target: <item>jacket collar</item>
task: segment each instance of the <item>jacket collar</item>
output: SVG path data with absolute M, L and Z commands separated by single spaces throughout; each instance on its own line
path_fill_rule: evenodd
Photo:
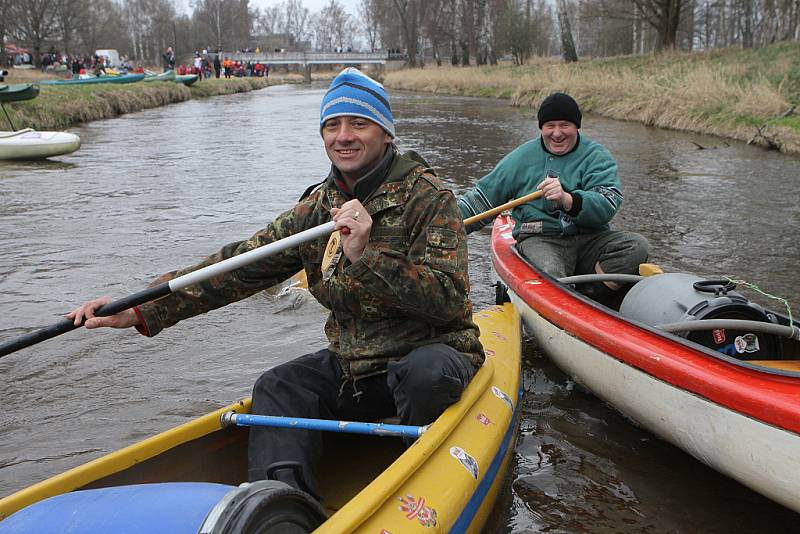
M 388 146 L 381 161 L 371 170 L 357 180 L 352 191 L 338 169 L 332 165 L 328 180 L 332 182 L 339 191 L 348 199 L 356 198 L 363 203 L 380 185 L 384 183 L 395 158 L 396 149 L 393 144 Z

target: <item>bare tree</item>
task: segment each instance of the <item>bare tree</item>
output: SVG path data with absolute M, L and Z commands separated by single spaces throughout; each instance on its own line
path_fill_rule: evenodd
M 547 0 L 522 0 L 507 0 L 503 10 L 498 16 L 498 48 L 510 52 L 515 64 L 524 64 L 532 54 L 550 55 L 553 44 L 553 29 L 556 23 L 552 10 Z
M 309 10 L 305 8 L 301 0 L 288 0 L 282 4 L 284 15 L 282 32 L 292 35 L 297 42 L 307 40 L 309 36 L 308 23 L 309 25 L 310 14 Z
M 602 3 L 588 0 L 583 0 L 578 4 L 577 17 L 571 20 L 576 23 L 577 28 L 574 34 L 578 36 L 576 40 L 576 46 L 578 55 L 602 56 L 639 53 L 645 49 L 645 44 L 650 42 L 653 31 L 642 20 L 638 13 L 638 8 L 628 0 L 613 0 L 620 13 L 628 13 L 627 17 L 609 16 Z
M 424 13 L 425 8 L 425 4 L 424 0 L 392 0 L 400 20 L 402 33 L 407 55 L 407 63 L 409 67 L 414 68 L 418 66 L 424 66 L 419 53 L 419 30 Z
M 265 34 L 277 34 L 284 25 L 284 13 L 278 5 L 275 5 L 264 8 L 257 17 L 257 24 L 259 31 Z
M 506 2 L 503 0 L 488 0 L 485 7 L 485 14 L 480 32 L 481 37 L 480 40 L 482 49 L 481 54 L 486 62 L 492 65 L 496 65 L 498 61 L 499 49 L 499 42 L 498 38 L 501 31 L 500 24 L 506 9 Z
M 560 29 L 563 59 L 567 62 L 577 62 L 578 58 L 576 52 L 570 23 L 567 11 L 566 0 L 558 0 L 558 16 Z
M 89 0 L 57 0 L 55 3 L 55 11 L 56 23 L 61 37 L 62 49 L 65 53 L 72 53 L 76 39 L 77 29 L 86 17 L 89 5 Z
M 11 8 L 12 0 L 0 0 L 0 68 L 4 67 L 8 61 L 5 45 L 5 39 L 10 26 L 14 23 L 10 19 L 12 11 Z
M 644 20 L 656 30 L 658 37 L 656 46 L 657 50 L 672 49 L 676 48 L 676 39 L 678 28 L 684 8 L 693 6 L 693 0 L 632 0 L 639 10 Z
M 219 51 L 224 49 L 223 41 L 223 37 L 227 24 L 227 10 L 224 9 L 225 0 L 197 0 L 195 4 L 195 17 L 200 21 L 204 23 L 211 34 L 211 38 Z
M 364 29 L 364 35 L 366 36 L 368 49 L 373 52 L 379 48 L 380 29 L 380 25 L 385 15 L 385 3 L 379 0 L 360 0 L 359 7 L 360 16 Z
M 196 0 L 194 5 L 195 9 L 193 16 L 197 24 L 201 39 L 195 48 L 205 48 L 211 45 L 219 50 L 230 50 L 243 48 L 250 45 L 252 28 L 256 14 L 250 9 L 248 0 Z
M 329 0 L 328 4 L 317 14 L 313 18 L 313 24 L 315 35 L 315 40 L 316 48 L 322 50 L 331 50 L 335 49 L 342 50 L 346 48 L 352 48 L 355 31 L 352 17 L 345 11 L 344 7 L 339 0 Z
M 58 29 L 55 17 L 55 10 L 52 0 L 28 0 L 24 2 L 12 2 L 11 9 L 11 18 L 17 22 L 11 32 L 13 36 L 33 49 L 33 60 L 37 66 L 41 65 L 42 49 L 46 42 L 54 38 L 57 34 Z
M 77 30 L 78 36 L 85 52 L 92 52 L 99 48 L 114 48 L 120 50 L 128 49 L 127 31 L 123 29 L 121 21 L 125 20 L 121 7 L 113 0 L 92 0 L 88 5 L 83 19 Z
M 425 17 L 423 21 L 423 38 L 427 40 L 432 50 L 434 62 L 441 67 L 443 55 L 452 54 L 453 44 L 457 36 L 456 25 L 455 25 L 457 2 L 456 0 L 430 0 L 428 6 L 429 12 L 435 14 L 434 16 Z

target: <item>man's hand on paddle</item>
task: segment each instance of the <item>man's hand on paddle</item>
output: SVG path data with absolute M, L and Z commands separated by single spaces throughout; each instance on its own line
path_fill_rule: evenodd
M 331 212 L 333 220 L 336 222 L 335 228 L 341 231 L 343 238 L 343 251 L 346 257 L 353 263 L 360 259 L 367 244 L 371 233 L 372 220 L 368 212 L 357 199 L 353 199 L 344 203 L 341 208 L 332 208 Z
M 547 200 L 555 202 L 558 206 L 568 211 L 572 208 L 573 200 L 572 195 L 564 191 L 558 177 L 546 177 L 537 187 L 542 191 L 543 197 Z
M 140 324 L 139 318 L 133 309 L 128 309 L 111 316 L 101 317 L 95 317 L 95 311 L 102 306 L 112 301 L 111 297 L 105 296 L 87 302 L 66 315 L 67 319 L 72 320 L 76 326 L 80 326 L 82 321 L 86 319 L 84 326 L 89 329 L 101 327 L 126 328 Z

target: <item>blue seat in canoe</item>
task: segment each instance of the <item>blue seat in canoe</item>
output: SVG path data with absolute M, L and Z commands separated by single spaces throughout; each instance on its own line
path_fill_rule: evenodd
M 77 491 L 52 497 L 29 506 L 0 522 L 0 534 L 14 533 L 37 534 L 67 532 L 76 534 L 123 533 L 164 533 L 177 534 L 198 532 L 206 516 L 223 497 L 236 486 L 208 483 L 177 483 L 142 484 Z

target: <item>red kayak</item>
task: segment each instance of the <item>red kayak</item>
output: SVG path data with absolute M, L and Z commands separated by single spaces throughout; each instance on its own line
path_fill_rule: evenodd
M 492 240 L 494 266 L 522 316 L 526 328 L 543 350 L 564 372 L 635 422 L 715 469 L 783 505 L 800 512 L 800 329 L 795 321 L 746 300 L 729 280 L 707 280 L 683 273 L 669 273 L 646 276 L 617 275 L 618 281 L 631 284 L 622 302 L 608 307 L 592 300 L 577 291 L 585 284 L 611 279 L 614 275 L 592 275 L 556 280 L 528 264 L 516 251 L 511 218 L 503 215 L 495 221 Z

